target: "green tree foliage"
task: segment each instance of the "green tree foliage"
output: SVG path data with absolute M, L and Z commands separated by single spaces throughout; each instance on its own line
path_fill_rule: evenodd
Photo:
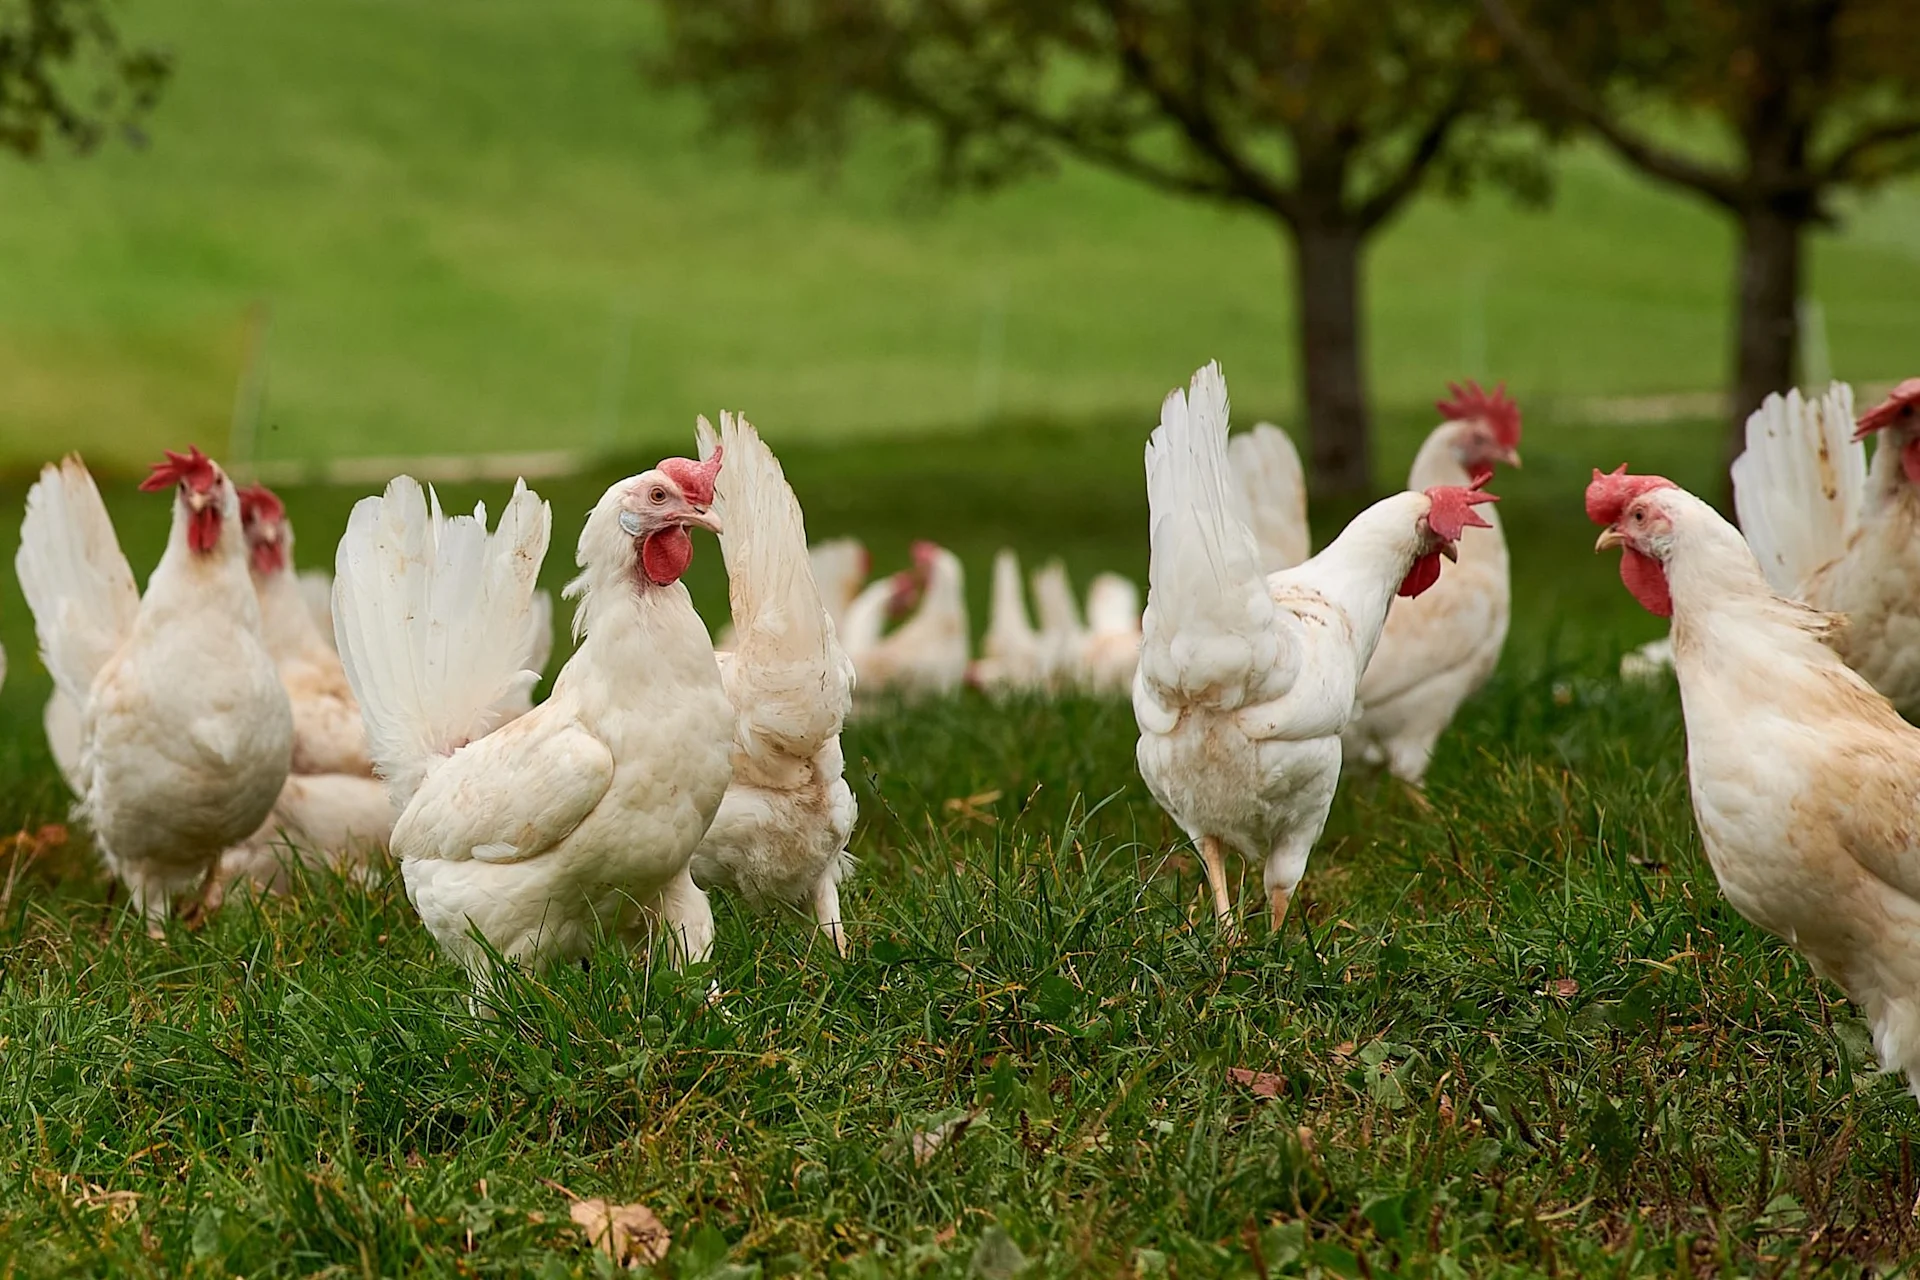
M 1648 176 L 1699 196 L 1729 213 L 1739 228 L 1737 347 L 1732 448 L 1739 449 L 1745 417 L 1769 394 L 1794 383 L 1805 231 L 1835 222 L 1837 195 L 1866 189 L 1920 169 L 1920 4 L 1910 0 L 1481 0 L 1482 7 L 1545 97 Z M 1677 117 L 1686 125 L 1680 141 L 1647 123 Z
M 157 98 L 169 71 L 169 58 L 154 49 L 130 46 L 122 40 L 106 0 L 0 0 L 0 149 L 30 158 L 42 154 L 54 139 L 80 151 L 89 150 L 115 129 L 130 130 Z
M 661 79 L 703 90 L 719 123 L 753 132 L 772 159 L 832 162 L 875 115 L 918 125 L 930 141 L 927 170 L 945 190 L 994 187 L 1075 159 L 1179 195 L 1257 210 L 1287 233 L 1295 255 L 1298 330 L 1314 486 L 1322 493 L 1363 493 L 1371 482 L 1360 299 L 1365 243 L 1424 185 L 1437 179 L 1455 189 L 1488 174 L 1531 194 L 1545 189 L 1535 151 L 1512 126 L 1522 115 L 1494 35 L 1468 0 L 1409 4 L 1396 0 L 662 0 L 669 39 L 653 67 Z

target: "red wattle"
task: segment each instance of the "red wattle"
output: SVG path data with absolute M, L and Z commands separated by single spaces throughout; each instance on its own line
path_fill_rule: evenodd
M 1911 484 L 1920 485 L 1920 437 L 1909 441 L 1902 447 L 1901 458 L 1902 470 Z
M 253 571 L 261 577 L 270 576 L 283 568 L 285 563 L 285 553 L 281 543 L 262 543 L 253 544 L 250 554 Z
M 1671 617 L 1673 610 L 1670 588 L 1664 570 L 1658 561 L 1629 547 L 1622 550 L 1621 573 L 1623 582 L 1639 603 L 1650 612 L 1661 617 Z
M 1441 557 L 1437 551 L 1417 559 L 1399 587 L 1397 594 L 1402 597 L 1416 597 L 1436 583 L 1441 575 Z
M 198 511 L 191 512 L 189 516 L 188 543 L 193 552 L 210 553 L 217 546 L 220 535 L 222 514 L 218 506 L 210 504 Z
M 648 535 L 642 545 L 641 562 L 648 581 L 658 586 L 670 585 L 681 577 L 689 566 L 692 557 L 693 545 L 689 532 L 684 526 L 674 525 Z

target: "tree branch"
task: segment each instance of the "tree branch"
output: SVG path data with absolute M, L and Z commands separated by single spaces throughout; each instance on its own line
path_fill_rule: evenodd
M 1736 211 L 1745 203 L 1740 176 L 1698 162 L 1682 154 L 1658 146 L 1626 129 L 1609 110 L 1556 59 L 1541 39 L 1522 24 L 1502 0 L 1479 0 L 1480 8 L 1507 44 L 1515 51 L 1539 87 L 1593 131 L 1627 161 L 1649 175 L 1695 192 Z
M 1905 119 L 1885 122 L 1866 129 L 1842 147 L 1819 167 L 1815 181 L 1818 186 L 1859 181 L 1870 176 L 1865 169 L 1866 162 L 1877 149 L 1920 138 L 1920 117 L 1910 117 Z
M 1356 213 L 1362 231 L 1372 231 L 1394 213 L 1396 209 L 1416 192 L 1424 181 L 1427 172 L 1443 150 L 1449 133 L 1467 107 L 1469 92 L 1464 81 L 1429 123 L 1398 173 L 1384 183 L 1380 189 L 1362 203 Z
M 1130 32 L 1131 24 L 1120 0 L 1102 0 L 1118 42 L 1122 65 L 1131 79 L 1143 88 L 1179 126 L 1192 145 L 1218 165 L 1243 199 L 1272 211 L 1290 224 L 1299 221 L 1300 209 L 1296 195 L 1255 168 L 1228 143 L 1218 123 L 1197 99 L 1189 102 L 1159 77 L 1144 47 Z

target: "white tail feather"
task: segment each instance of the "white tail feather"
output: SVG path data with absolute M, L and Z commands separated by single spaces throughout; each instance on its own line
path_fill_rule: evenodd
M 356 503 L 337 553 L 332 612 L 340 656 L 365 720 L 370 754 L 398 809 L 406 806 L 433 760 L 487 733 L 524 699 L 538 673 L 528 669 L 535 580 L 549 545 L 550 507 L 519 481 L 494 533 L 488 534 L 484 504 L 470 516 L 443 517 L 436 495 L 405 475 L 388 483 L 385 493 Z
M 1229 439 L 1227 449 L 1238 498 L 1244 505 L 1240 512 L 1253 533 L 1260 552 L 1262 568 L 1267 574 L 1296 566 L 1309 558 L 1310 544 L 1305 477 L 1299 456 L 1289 437 L 1280 428 L 1265 422 L 1257 424 L 1251 431 Z
M 1097 575 L 1089 585 L 1086 607 L 1088 630 L 1097 634 L 1137 633 L 1140 625 L 1140 605 L 1138 588 L 1133 581 L 1118 574 L 1109 572 Z
M 1249 687 L 1276 666 L 1278 639 L 1274 603 L 1268 591 L 1254 536 L 1241 516 L 1227 462 L 1228 396 L 1218 363 L 1211 363 L 1193 375 L 1190 396 L 1176 389 L 1163 403 L 1161 423 L 1149 439 L 1145 455 L 1150 521 L 1149 591 L 1140 663 L 1143 676 L 1164 695 L 1179 701 L 1204 700 L 1226 707 L 1241 705 L 1256 693 Z
M 729 578 L 730 601 L 737 646 L 724 674 L 727 691 L 736 711 L 736 779 L 763 785 L 789 785 L 794 761 L 808 762 L 841 730 L 850 707 L 855 673 L 834 632 L 813 576 L 801 509 L 775 456 L 744 417 L 722 412 L 719 433 L 702 417 L 697 438 L 702 460 L 723 445 L 726 462 L 716 482 L 715 503 L 724 531 L 720 536 Z
M 1732 465 L 1736 508 L 1743 533 L 1771 586 L 1782 594 L 1797 597 L 1816 570 L 1844 553 L 1849 537 L 1859 523 L 1866 476 L 1865 447 L 1854 440 L 1853 392 L 1846 384 L 1834 382 L 1824 397 L 1804 400 L 1797 390 L 1768 396 L 1746 423 L 1746 448 Z
M 1018 555 L 1010 548 L 1003 548 L 996 554 L 993 566 L 988 627 L 983 640 L 983 656 L 993 660 L 1019 662 L 1034 662 L 1038 635 L 1029 615 Z
M 79 458 L 71 454 L 57 466 L 49 464 L 28 493 L 15 565 L 17 575 L 34 620 L 42 659 L 58 690 L 77 708 L 85 706 L 95 676 L 131 634 L 140 604 L 140 594 L 94 481 Z

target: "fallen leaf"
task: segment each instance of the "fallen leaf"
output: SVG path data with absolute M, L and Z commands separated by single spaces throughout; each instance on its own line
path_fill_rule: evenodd
M 1257 1071 L 1245 1068 L 1236 1067 L 1229 1070 L 1229 1075 L 1232 1080 L 1250 1089 L 1255 1095 L 1270 1098 L 1279 1097 L 1284 1092 L 1285 1084 L 1284 1078 L 1271 1072 Z
M 1577 980 L 1569 978 L 1564 978 L 1551 981 L 1547 984 L 1546 993 L 1562 998 L 1571 998 L 1579 994 L 1580 988 Z
M 1296 1134 L 1304 1151 L 1309 1155 L 1317 1153 L 1317 1143 L 1314 1132 L 1309 1126 L 1302 1125 L 1297 1127 Z
M 615 1264 L 630 1267 L 657 1263 L 667 1255 L 671 1238 L 667 1228 L 648 1206 L 641 1204 L 613 1205 L 601 1197 L 575 1201 L 570 1208 L 571 1219 L 584 1229 L 591 1244 L 605 1252 Z
M 1352 1040 L 1336 1045 L 1332 1051 L 1332 1056 L 1337 1060 L 1344 1060 L 1353 1056 L 1356 1050 L 1356 1044 Z
M 910 1146 L 916 1167 L 923 1166 L 935 1156 L 942 1148 L 959 1139 L 981 1112 L 977 1110 L 971 1110 L 946 1120 L 926 1130 L 916 1131 L 911 1135 Z

